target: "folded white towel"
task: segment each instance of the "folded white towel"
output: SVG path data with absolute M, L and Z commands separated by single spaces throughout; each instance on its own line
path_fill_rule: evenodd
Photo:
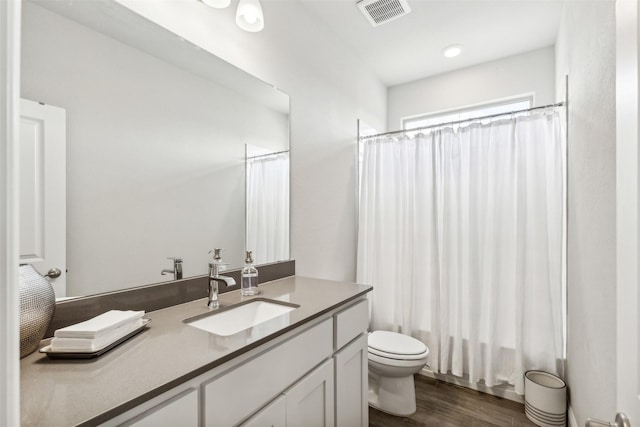
M 130 311 L 112 310 L 107 312 L 86 321 L 56 330 L 53 337 L 62 338 L 84 338 L 89 339 L 100 338 L 102 334 L 105 334 L 121 326 L 142 318 L 145 313 L 144 311 Z
M 51 341 L 51 350 L 63 352 L 94 352 L 100 350 L 105 347 L 139 328 L 143 326 L 143 318 L 137 318 L 108 332 L 101 334 L 99 337 L 91 339 L 87 338 L 66 338 L 54 337 Z

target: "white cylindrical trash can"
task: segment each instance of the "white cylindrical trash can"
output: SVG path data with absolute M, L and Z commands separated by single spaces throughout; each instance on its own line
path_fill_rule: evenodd
M 558 377 L 546 372 L 533 370 L 525 372 L 525 413 L 528 419 L 539 426 L 546 427 L 566 426 L 567 420 L 567 390 L 566 383 Z

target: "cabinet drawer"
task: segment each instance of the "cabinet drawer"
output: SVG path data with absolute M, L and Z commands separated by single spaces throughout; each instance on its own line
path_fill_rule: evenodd
M 337 350 L 341 348 L 367 329 L 368 325 L 368 300 L 365 299 L 336 314 L 335 315 L 335 325 L 336 329 L 335 338 L 335 349 Z
M 247 415 L 255 412 L 332 354 L 332 343 L 333 323 L 332 319 L 328 319 L 305 331 L 276 347 L 256 357 L 203 385 L 204 399 L 204 424 L 208 426 L 230 426 L 238 424 Z
M 198 394 L 197 390 L 192 388 L 187 390 L 171 399 L 158 405 L 123 424 L 123 426 L 140 427 L 169 427 L 171 426 L 198 427 Z

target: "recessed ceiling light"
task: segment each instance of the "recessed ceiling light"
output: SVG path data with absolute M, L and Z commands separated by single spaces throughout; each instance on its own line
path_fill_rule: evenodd
M 463 46 L 459 44 L 455 44 L 457 45 L 452 45 L 447 47 L 442 50 L 442 54 L 447 58 L 452 58 L 457 56 L 460 55 L 463 49 Z

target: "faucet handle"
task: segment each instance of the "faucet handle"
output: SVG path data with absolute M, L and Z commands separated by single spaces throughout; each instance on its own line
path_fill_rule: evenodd
M 166 258 L 174 261 L 174 263 L 179 263 L 183 262 L 183 259 L 180 257 L 168 257 Z
M 214 253 L 213 260 L 209 264 L 210 271 L 214 267 L 213 274 L 217 276 L 221 271 L 225 271 L 228 264 L 222 262 L 222 258 L 220 252 L 223 250 L 220 248 L 216 248 L 209 251 L 209 254 Z
M 222 258 L 221 255 L 222 248 L 216 248 L 214 249 L 213 249 L 208 252 L 209 254 L 214 253 L 213 257 L 214 261 L 220 262 Z

